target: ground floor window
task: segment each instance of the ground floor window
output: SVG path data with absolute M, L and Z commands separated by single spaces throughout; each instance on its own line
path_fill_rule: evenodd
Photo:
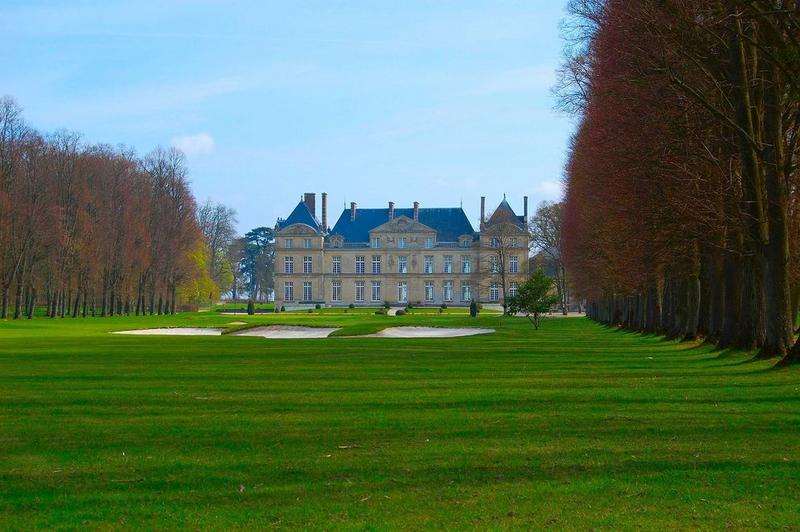
M 341 281 L 332 281 L 332 288 L 331 297 L 332 301 L 338 302 L 341 301 Z
M 511 282 L 509 286 L 509 295 L 510 297 L 514 297 L 517 295 L 518 291 L 518 283 L 516 282 Z
M 293 288 L 293 282 L 289 281 L 288 281 L 284 283 L 284 300 L 287 301 L 293 301 L 294 299 Z
M 303 301 L 311 301 L 313 297 L 312 294 L 312 284 L 310 281 L 307 281 L 303 282 Z
M 453 281 L 444 281 L 443 290 L 443 299 L 448 302 L 453 300 Z
M 398 296 L 397 300 L 402 303 L 407 302 L 408 296 L 408 289 L 407 282 L 398 282 Z
M 371 299 L 373 302 L 377 302 L 381 301 L 381 281 L 373 281 L 372 284 Z
M 472 297 L 471 291 L 471 287 L 470 283 L 466 282 L 462 282 L 461 287 L 461 292 L 462 298 L 461 296 L 462 301 L 466 302 L 471 301 Z
M 363 302 L 364 298 L 365 282 L 363 281 L 355 281 L 355 300 L 358 302 Z
M 434 302 L 434 283 L 431 281 L 426 281 L 424 286 L 425 302 Z
M 499 287 L 498 283 L 491 283 L 490 285 L 489 296 L 490 301 L 491 301 L 495 302 L 499 300 Z

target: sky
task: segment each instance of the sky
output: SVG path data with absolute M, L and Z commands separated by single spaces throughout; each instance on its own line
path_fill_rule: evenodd
M 80 132 L 88 143 L 125 144 L 143 155 L 158 145 L 180 147 L 186 154 L 192 187 L 199 202 L 212 199 L 237 209 L 240 231 L 273 223 L 291 212 L 304 192 L 329 192 L 330 225 L 351 200 L 361 207 L 382 207 L 392 200 L 399 206 L 446 207 L 462 205 L 476 227 L 482 195 L 491 209 L 506 196 L 520 214 L 523 196 L 529 195 L 532 209 L 542 200 L 559 199 L 567 145 L 574 123 L 555 111 L 551 90 L 562 49 L 558 31 L 566 3 L 560 0 L 353 0 L 231 1 L 193 0 L 81 1 L 0 0 L 0 93 L 15 97 L 29 123 L 43 132 L 66 129 Z

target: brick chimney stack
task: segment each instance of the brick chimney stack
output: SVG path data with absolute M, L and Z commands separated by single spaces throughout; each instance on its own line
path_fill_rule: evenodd
M 391 201 L 388 204 L 388 219 L 390 220 L 394 219 L 394 217 L 395 203 Z
M 419 219 L 419 205 L 420 205 L 418 201 L 415 201 L 413 205 L 413 217 L 414 221 L 418 221 Z
M 322 221 L 321 219 L 322 224 L 322 228 L 323 232 L 328 232 L 327 213 L 327 192 L 322 192 L 321 196 L 322 198 L 321 213 Z
M 316 216 L 315 209 L 315 193 L 304 193 L 304 202 L 311 214 L 313 218 Z
M 524 207 L 523 209 L 524 213 L 524 217 L 525 223 L 528 223 L 528 196 L 524 196 Z
M 355 221 L 356 218 L 357 206 L 356 202 L 351 202 L 350 208 L 351 212 L 351 221 Z

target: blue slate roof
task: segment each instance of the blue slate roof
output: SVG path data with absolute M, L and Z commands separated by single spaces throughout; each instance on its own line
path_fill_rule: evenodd
M 307 225 L 320 232 L 320 224 L 313 216 L 304 202 L 301 200 L 286 220 L 279 219 L 277 224 L 279 230 L 288 226 L 299 223 Z
M 467 234 L 474 235 L 474 230 L 462 208 L 420 208 L 418 221 L 436 231 L 438 241 L 447 242 L 456 242 L 460 236 Z M 342 235 L 345 242 L 369 242 L 369 231 L 389 221 L 388 208 L 358 208 L 356 215 L 356 219 L 351 222 L 350 209 L 344 209 L 330 234 Z M 395 218 L 403 216 L 413 219 L 413 208 L 395 208 Z
M 505 197 L 487 222 L 490 225 L 499 222 L 510 221 L 520 227 L 524 228 L 527 222 L 524 216 L 517 216 L 507 201 Z

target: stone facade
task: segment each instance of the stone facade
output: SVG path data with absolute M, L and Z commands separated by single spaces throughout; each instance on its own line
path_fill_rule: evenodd
M 489 220 L 481 221 L 481 232 L 474 231 L 462 209 L 421 209 L 416 201 L 413 209 L 395 209 L 391 202 L 386 209 L 358 209 L 355 203 L 343 211 L 337 223 L 332 229 L 327 226 L 327 199 L 324 193 L 322 199 L 323 215 L 321 221 L 316 220 L 314 194 L 306 194 L 287 220 L 279 220 L 276 233 L 275 292 L 278 305 L 370 306 L 415 304 L 423 306 L 468 305 L 473 300 L 501 305 L 505 294 L 512 295 L 515 289 L 528 276 L 528 250 L 529 236 L 524 221 L 527 217 L 527 197 L 524 217 L 517 217 L 505 199 Z

